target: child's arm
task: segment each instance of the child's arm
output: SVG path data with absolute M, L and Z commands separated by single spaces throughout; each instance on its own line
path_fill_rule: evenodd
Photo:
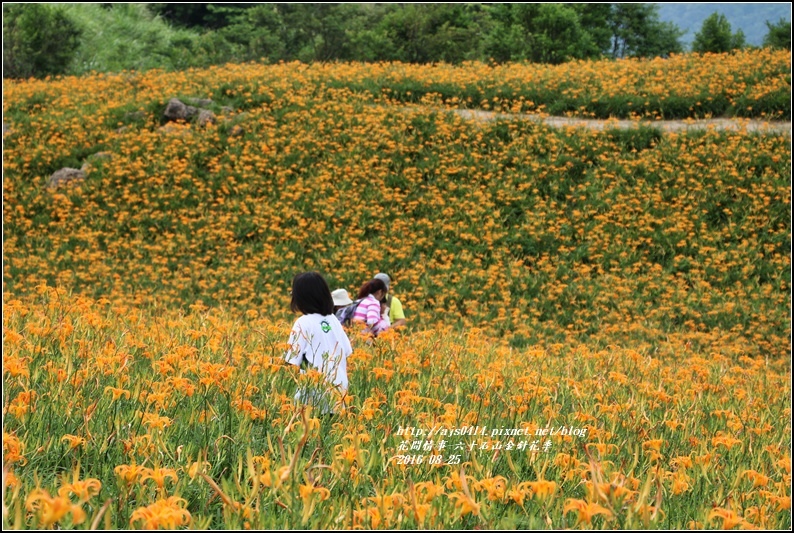
M 285 353 L 285 359 L 288 364 L 298 366 L 302 366 L 304 359 L 304 354 L 307 350 L 305 334 L 304 336 L 297 321 L 290 334 L 288 342 L 288 347 Z

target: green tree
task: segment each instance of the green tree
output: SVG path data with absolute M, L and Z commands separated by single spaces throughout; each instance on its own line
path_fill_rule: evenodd
M 67 73 L 80 43 L 81 33 L 76 25 L 64 12 L 61 8 L 39 3 L 27 4 L 3 4 L 3 76 L 9 78 L 41 77 Z
M 708 52 L 717 53 L 725 53 L 745 46 L 745 38 L 743 32 L 739 29 L 735 34 L 732 33 L 730 24 L 725 16 L 716 12 L 705 19 L 699 32 L 695 34 L 692 45 L 692 50 L 695 52 L 704 53 Z
M 287 56 L 305 61 L 326 61 L 354 59 L 355 52 L 351 47 L 346 28 L 360 16 L 359 6 L 352 4 L 277 4 L 284 23 L 283 39 L 285 43 Z
M 611 50 L 604 51 L 613 57 L 651 57 L 683 52 L 683 48 L 679 40 L 683 33 L 675 24 L 660 21 L 658 13 L 658 6 L 654 4 L 621 4 L 612 4 L 608 23 L 611 33 Z
M 555 64 L 563 63 L 572 59 L 583 59 L 595 51 L 591 36 L 583 30 L 579 21 L 579 16 L 575 10 L 562 4 L 547 3 L 543 4 L 519 4 L 519 12 L 525 11 L 529 17 L 522 17 L 524 26 L 528 31 L 530 53 L 528 58 L 533 62 Z M 536 6 L 537 10 L 529 10 L 526 6 Z
M 558 3 L 530 4 L 497 4 L 491 7 L 490 13 L 493 22 L 485 46 L 485 52 L 496 61 L 527 60 L 534 62 L 557 64 L 573 59 L 581 59 L 599 56 L 599 48 L 592 36 L 581 24 L 579 11 L 573 7 Z
M 388 39 L 393 45 L 394 59 L 414 63 L 426 63 L 438 61 L 457 63 L 464 60 L 480 58 L 480 32 L 474 14 L 480 7 L 469 4 L 400 4 L 392 6 L 383 18 L 382 26 Z
M 394 59 L 396 55 L 395 46 L 388 34 L 388 30 L 382 21 L 390 6 L 382 4 L 361 4 L 359 14 L 348 23 L 345 30 L 349 46 L 352 51 L 352 59 L 359 61 L 377 61 Z
M 594 49 L 588 52 L 588 57 L 592 57 L 596 58 L 609 51 L 612 41 L 612 33 L 609 24 L 611 18 L 612 8 L 611 4 L 607 3 L 579 3 L 570 5 L 579 15 L 579 21 L 582 29 L 590 35 L 591 41 Z
M 498 3 L 487 6 L 488 20 L 489 22 L 484 44 L 484 51 L 488 59 L 498 62 L 503 62 L 524 60 L 529 54 L 525 28 L 518 22 L 513 4 Z
M 791 50 L 791 22 L 781 18 L 778 22 L 773 24 L 766 20 L 766 25 L 769 30 L 763 41 L 763 46 L 768 47 Z
M 228 24 L 215 32 L 240 50 L 240 61 L 266 57 L 271 61 L 285 60 L 318 61 L 349 60 L 358 59 L 357 52 L 351 41 L 352 28 L 360 27 L 359 20 L 366 17 L 359 5 L 351 4 L 278 4 L 272 3 L 253 5 L 245 9 L 233 8 L 237 11 L 227 16 Z M 224 8 L 216 7 L 216 12 Z
M 235 12 L 228 14 L 226 25 L 214 31 L 207 32 L 205 36 L 207 49 L 216 55 L 218 59 L 227 55 L 226 61 L 245 61 L 266 58 L 271 61 L 276 61 L 286 58 L 286 47 L 283 39 L 284 29 L 284 22 L 275 4 L 257 4 L 248 9 L 235 8 Z
M 234 23 L 234 19 L 241 13 L 248 9 L 256 6 L 259 4 L 230 3 L 224 4 L 197 3 L 152 3 L 147 6 L 153 13 L 162 17 L 172 24 L 189 28 L 218 30 Z

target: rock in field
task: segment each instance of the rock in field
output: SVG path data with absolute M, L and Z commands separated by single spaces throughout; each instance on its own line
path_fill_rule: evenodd
M 79 169 L 65 167 L 57 171 L 50 176 L 48 183 L 48 188 L 56 188 L 60 186 L 71 182 L 84 180 L 86 176 L 85 172 Z
M 215 114 L 211 111 L 204 109 L 200 109 L 197 120 L 198 125 L 204 127 L 211 123 L 213 124 L 216 122 L 216 118 Z
M 194 117 L 198 112 L 197 108 L 185 104 L 176 98 L 172 98 L 168 103 L 163 114 L 164 118 L 169 121 L 182 120 L 188 120 Z

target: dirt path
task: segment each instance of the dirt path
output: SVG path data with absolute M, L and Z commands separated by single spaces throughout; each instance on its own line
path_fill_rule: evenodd
M 535 121 L 554 127 L 585 127 L 597 130 L 608 128 L 630 129 L 643 125 L 655 127 L 670 132 L 715 128 L 725 130 L 771 133 L 783 133 L 791 135 L 792 127 L 791 122 L 764 121 L 751 119 L 704 119 L 700 120 L 690 119 L 685 120 L 641 121 L 611 119 L 607 120 L 543 116 L 541 115 L 500 113 L 481 110 L 474 110 L 456 109 L 451 111 L 465 119 L 487 122 L 498 119 L 506 119 L 516 118 Z

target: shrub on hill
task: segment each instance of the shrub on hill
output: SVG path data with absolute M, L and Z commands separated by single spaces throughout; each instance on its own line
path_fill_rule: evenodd
M 3 5 L 3 77 L 14 78 L 40 77 L 67 73 L 80 42 L 81 32 L 76 23 L 60 8 L 52 7 L 46 4 L 31 3 Z

